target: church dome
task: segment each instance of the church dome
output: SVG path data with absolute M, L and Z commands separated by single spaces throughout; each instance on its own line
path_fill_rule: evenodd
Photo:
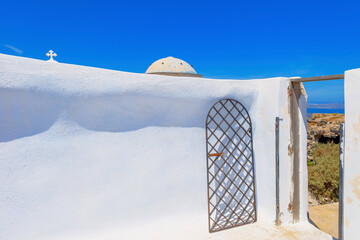
M 180 76 L 201 77 L 203 76 L 198 74 L 197 73 L 190 64 L 180 59 L 172 57 L 166 57 L 168 58 L 163 58 L 156 61 L 150 65 L 146 72 L 148 74 L 158 74 L 163 75 Z

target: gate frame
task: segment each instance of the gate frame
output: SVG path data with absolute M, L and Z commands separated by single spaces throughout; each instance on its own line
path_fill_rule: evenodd
M 299 130 L 299 115 L 298 111 L 299 107 L 299 99 L 302 92 L 303 87 L 302 83 L 305 82 L 323 81 L 336 80 L 340 80 L 345 79 L 345 74 L 336 74 L 338 75 L 333 75 L 310 77 L 303 78 L 299 77 L 291 77 L 289 85 L 289 93 L 288 91 L 291 125 L 291 132 L 290 130 L 291 138 L 291 152 L 293 166 L 292 169 L 292 192 L 289 207 L 292 211 L 293 223 L 299 222 L 300 218 L 300 178 L 299 180 L 300 168 L 299 143 L 300 139 Z M 343 237 L 343 233 L 340 229 L 341 225 L 343 228 L 343 218 L 340 218 L 340 215 L 345 214 L 339 210 L 339 240 Z M 342 190 L 338 191 L 343 191 L 343 187 Z M 343 198 L 341 201 L 343 202 Z M 341 165 L 341 159 L 340 162 Z

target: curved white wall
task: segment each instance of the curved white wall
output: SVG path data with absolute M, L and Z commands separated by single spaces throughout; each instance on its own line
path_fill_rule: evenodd
M 208 111 L 215 102 L 223 98 L 232 98 L 241 102 L 248 110 L 253 121 L 254 154 L 256 181 L 258 221 L 273 224 L 275 217 L 275 117 L 281 117 L 280 134 L 280 192 L 281 221 L 286 224 L 292 221 L 288 207 L 291 189 L 291 162 L 288 153 L 290 138 L 288 95 L 287 90 L 289 82 L 288 78 L 277 78 L 258 80 L 218 80 L 191 78 L 181 78 L 129 73 L 64 64 L 52 63 L 29 59 L 0 55 L 0 232 L 3 239 L 100 239 L 138 239 L 150 236 L 159 239 L 208 239 L 207 192 L 205 137 L 205 121 Z M 301 207 L 301 216 L 306 216 L 306 205 Z M 302 172 L 302 179 L 306 184 L 306 172 Z

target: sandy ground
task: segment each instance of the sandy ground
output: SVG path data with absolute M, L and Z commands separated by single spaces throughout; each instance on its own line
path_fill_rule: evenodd
M 338 203 L 331 203 L 333 204 L 329 204 L 314 206 L 309 206 L 309 217 L 312 222 L 321 230 L 327 233 L 336 238 L 338 238 Z

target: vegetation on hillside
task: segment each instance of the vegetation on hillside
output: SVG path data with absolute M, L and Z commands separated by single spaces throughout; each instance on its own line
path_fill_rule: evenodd
M 315 143 L 311 152 L 312 161 L 308 161 L 309 189 L 310 192 L 318 199 L 320 203 L 334 202 L 338 201 L 339 195 L 339 144 L 335 144 L 331 142 L 331 143 L 322 144 L 320 143 Z

